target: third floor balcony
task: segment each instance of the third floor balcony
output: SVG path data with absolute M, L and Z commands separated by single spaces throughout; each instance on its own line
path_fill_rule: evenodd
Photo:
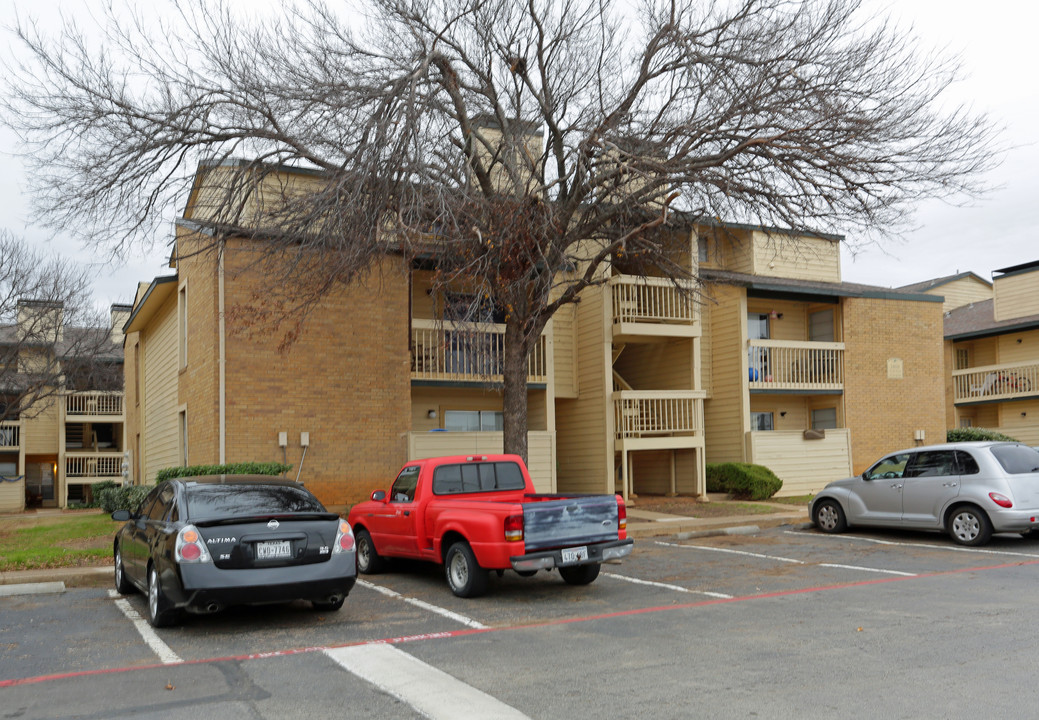
M 954 398 L 954 403 L 963 404 L 1019 399 L 1039 395 L 1039 362 L 982 366 L 953 371 L 952 375 Z
M 663 278 L 617 275 L 609 280 L 613 312 L 614 336 L 698 337 L 701 333 L 700 313 L 690 287 L 686 290 L 680 290 L 673 281 Z

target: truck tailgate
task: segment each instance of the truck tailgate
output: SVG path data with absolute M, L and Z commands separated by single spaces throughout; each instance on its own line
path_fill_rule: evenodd
M 528 501 L 523 503 L 524 525 L 524 540 L 527 551 L 549 548 L 562 547 L 618 540 L 618 504 L 615 496 L 602 495 Z

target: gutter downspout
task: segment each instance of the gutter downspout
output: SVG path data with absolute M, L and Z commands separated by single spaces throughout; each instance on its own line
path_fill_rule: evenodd
M 219 388 L 218 392 L 219 454 L 219 464 L 226 464 L 226 344 L 225 337 L 226 333 L 225 316 L 225 288 L 224 253 L 225 243 L 221 240 L 218 258 L 218 363 L 218 380 Z

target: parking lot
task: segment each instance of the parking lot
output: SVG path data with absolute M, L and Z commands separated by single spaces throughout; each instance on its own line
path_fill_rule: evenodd
M 568 587 L 555 573 L 494 578 L 486 597 L 466 601 L 450 594 L 439 567 L 401 563 L 385 575 L 363 576 L 340 612 L 316 613 L 305 603 L 237 609 L 211 616 L 192 616 L 180 627 L 156 631 L 147 626 L 143 596 L 120 596 L 106 589 L 82 589 L 53 594 L 0 598 L 0 705 L 3 717 L 298 717 L 301 708 L 320 714 L 342 707 L 344 687 L 363 702 L 367 717 L 483 717 L 513 712 L 519 717 L 597 717 L 600 711 L 630 718 L 651 702 L 656 717 L 688 717 L 690 699 L 721 703 L 710 716 L 815 716 L 812 705 L 804 705 L 804 682 L 840 683 L 841 693 L 828 696 L 827 709 L 846 708 L 896 667 L 900 686 L 925 666 L 943 673 L 937 688 L 915 687 L 919 700 L 889 701 L 896 716 L 920 716 L 905 709 L 933 707 L 956 682 L 978 688 L 956 708 L 1001 702 L 1000 683 L 1022 690 L 1001 671 L 1009 659 L 1017 669 L 1032 666 L 1039 655 L 1020 635 L 1039 609 L 1033 586 L 1039 574 L 1039 541 L 998 535 L 985 548 L 962 548 L 940 535 L 873 532 L 826 535 L 797 526 L 783 526 L 752 534 L 686 539 L 671 537 L 639 539 L 629 561 L 608 567 L 590 587 Z M 434 686 L 447 693 L 447 713 L 439 714 L 426 692 Z M 747 672 L 768 696 L 767 707 L 743 685 Z M 905 665 L 907 653 L 928 658 L 924 665 Z M 403 688 L 393 684 L 399 675 L 408 676 Z

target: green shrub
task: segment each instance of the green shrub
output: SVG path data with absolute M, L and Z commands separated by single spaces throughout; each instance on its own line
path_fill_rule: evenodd
M 254 463 L 236 463 L 220 465 L 201 465 L 182 467 L 165 468 L 159 471 L 156 476 L 156 483 L 175 478 L 190 477 L 208 475 L 238 475 L 249 474 L 274 476 L 279 475 L 291 469 L 291 465 L 273 462 L 269 463 Z
M 726 492 L 736 499 L 763 500 L 770 498 L 782 488 L 782 480 L 765 466 L 744 463 L 707 464 L 706 473 L 707 492 Z
M 951 443 L 956 442 L 983 441 L 1008 441 L 1017 442 L 1016 439 L 994 430 L 977 427 L 970 427 L 966 428 L 956 428 L 948 430 L 946 441 Z
M 104 483 L 109 486 L 98 490 L 96 485 L 94 497 L 97 504 L 107 513 L 111 513 L 117 510 L 125 510 L 134 511 L 141 502 L 155 486 L 149 485 L 143 485 L 122 487 L 114 484 Z

